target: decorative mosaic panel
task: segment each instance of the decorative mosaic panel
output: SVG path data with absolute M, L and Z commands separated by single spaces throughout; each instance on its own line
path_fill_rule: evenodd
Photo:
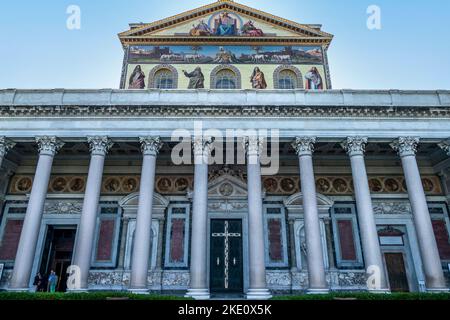
M 102 182 L 101 194 L 128 194 L 139 191 L 140 179 L 140 175 L 126 176 L 116 176 L 104 175 Z M 86 186 L 87 176 L 73 176 L 65 175 L 63 176 L 52 176 L 49 183 L 48 193 L 84 193 Z M 155 187 L 157 192 L 163 194 L 186 194 L 188 190 L 193 188 L 193 177 L 167 176 L 163 177 L 156 177 Z M 26 194 L 31 192 L 34 175 L 17 175 L 12 178 L 9 189 L 9 193 L 14 194 Z
M 102 194 L 127 194 L 139 191 L 140 177 L 138 176 L 104 176 L 102 182 Z
M 316 188 L 317 192 L 327 195 L 349 195 L 354 194 L 352 176 L 316 176 Z M 263 177 L 263 186 L 268 194 L 290 195 L 295 193 L 300 192 L 300 181 L 299 177 L 289 176 L 278 176 L 274 177 Z M 369 176 L 369 186 L 372 193 L 383 193 L 398 194 L 407 192 L 405 180 L 402 176 L 389 176 L 385 177 L 375 176 Z M 435 176 L 424 176 L 422 179 L 424 190 L 429 195 L 442 195 L 442 190 L 440 184 L 439 178 Z
M 354 193 L 352 178 L 351 176 L 316 176 L 316 186 L 317 192 L 327 195 L 350 195 Z M 119 176 L 105 175 L 102 182 L 102 194 L 128 194 L 139 191 L 140 175 L 134 175 L 130 176 L 126 175 Z M 263 184 L 264 188 L 268 194 L 283 195 L 291 195 L 300 191 L 300 181 L 299 177 L 293 176 L 269 176 L 263 177 Z M 158 193 L 163 194 L 181 194 L 185 195 L 189 189 L 193 189 L 193 176 L 156 176 L 155 188 Z M 48 193 L 84 193 L 86 184 L 87 176 L 62 175 L 60 176 L 52 176 L 49 185 Z M 372 193 L 383 193 L 398 194 L 407 193 L 405 179 L 401 176 L 369 176 L 369 186 Z M 32 175 L 17 175 L 12 178 L 9 189 L 9 193 L 14 194 L 26 194 L 31 192 L 33 177 Z M 439 178 L 435 176 L 423 176 L 422 179 L 424 191 L 429 195 L 442 195 L 442 191 Z

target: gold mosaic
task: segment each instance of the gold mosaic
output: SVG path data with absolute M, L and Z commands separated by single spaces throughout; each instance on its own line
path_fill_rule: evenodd
M 128 176 L 116 176 L 104 175 L 102 182 L 102 194 L 110 195 L 117 194 L 128 194 L 139 191 L 140 179 L 140 175 Z M 353 184 L 351 176 L 316 176 L 316 188 L 317 192 L 327 195 L 349 195 L 353 194 Z M 300 192 L 300 181 L 299 177 L 291 176 L 276 176 L 274 177 L 263 177 L 263 184 L 264 188 L 268 194 L 283 195 L 289 195 Z M 62 175 L 51 177 L 48 190 L 49 193 L 85 193 L 87 176 Z M 189 176 L 184 177 L 176 176 L 156 176 L 155 188 L 158 193 L 165 194 L 181 194 L 185 195 L 188 189 L 193 189 L 193 177 Z M 369 176 L 369 186 L 372 193 L 389 193 L 398 194 L 407 192 L 405 180 L 402 176 L 389 176 L 385 177 L 373 176 Z M 9 194 L 26 194 L 31 192 L 33 180 L 33 176 L 29 175 L 17 175 L 12 178 L 9 189 Z M 430 195 L 442 195 L 442 190 L 440 184 L 439 178 L 435 176 L 424 176 L 422 180 L 424 191 Z

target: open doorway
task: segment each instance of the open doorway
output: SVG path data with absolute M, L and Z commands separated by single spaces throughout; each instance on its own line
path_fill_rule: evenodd
M 71 265 L 76 232 L 76 226 L 57 226 L 49 225 L 47 231 L 41 263 L 40 270 L 41 275 L 47 280 L 52 270 L 54 271 L 58 277 L 58 281 L 56 287 L 56 292 L 65 292 L 67 288 L 66 284 L 67 280 L 67 268 Z M 43 290 L 47 290 L 46 285 Z

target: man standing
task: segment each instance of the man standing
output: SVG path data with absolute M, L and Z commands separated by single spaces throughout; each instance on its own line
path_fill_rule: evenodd
M 52 270 L 51 269 L 50 275 L 48 280 L 49 292 L 54 293 L 56 291 L 56 287 L 58 282 L 58 277 L 54 271 Z

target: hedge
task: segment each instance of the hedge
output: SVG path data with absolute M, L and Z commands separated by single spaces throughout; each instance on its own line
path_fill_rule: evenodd
M 340 292 L 341 293 L 335 292 L 337 293 L 333 293 L 321 295 L 310 295 L 306 294 L 300 295 L 290 295 L 276 296 L 271 300 L 450 300 L 450 293 L 402 293 L 380 294 L 367 293 L 363 292 L 354 293 L 346 292 L 348 293 Z
M 124 292 L 99 292 L 77 293 L 46 293 L 18 292 L 0 292 L 0 300 L 98 300 L 96 301 L 103 300 L 190 300 L 190 298 L 185 298 L 181 296 L 160 295 L 154 294 L 143 295 Z
M 145 295 L 133 294 L 125 292 L 100 292 L 78 293 L 30 293 L 0 292 L 0 300 L 89 300 L 99 301 L 106 300 L 192 300 L 182 296 L 178 296 L 151 294 Z M 309 294 L 273 296 L 272 300 L 450 300 L 450 293 L 403 293 L 381 294 L 373 294 L 361 292 L 353 293 L 337 292 L 323 295 L 307 295 Z

